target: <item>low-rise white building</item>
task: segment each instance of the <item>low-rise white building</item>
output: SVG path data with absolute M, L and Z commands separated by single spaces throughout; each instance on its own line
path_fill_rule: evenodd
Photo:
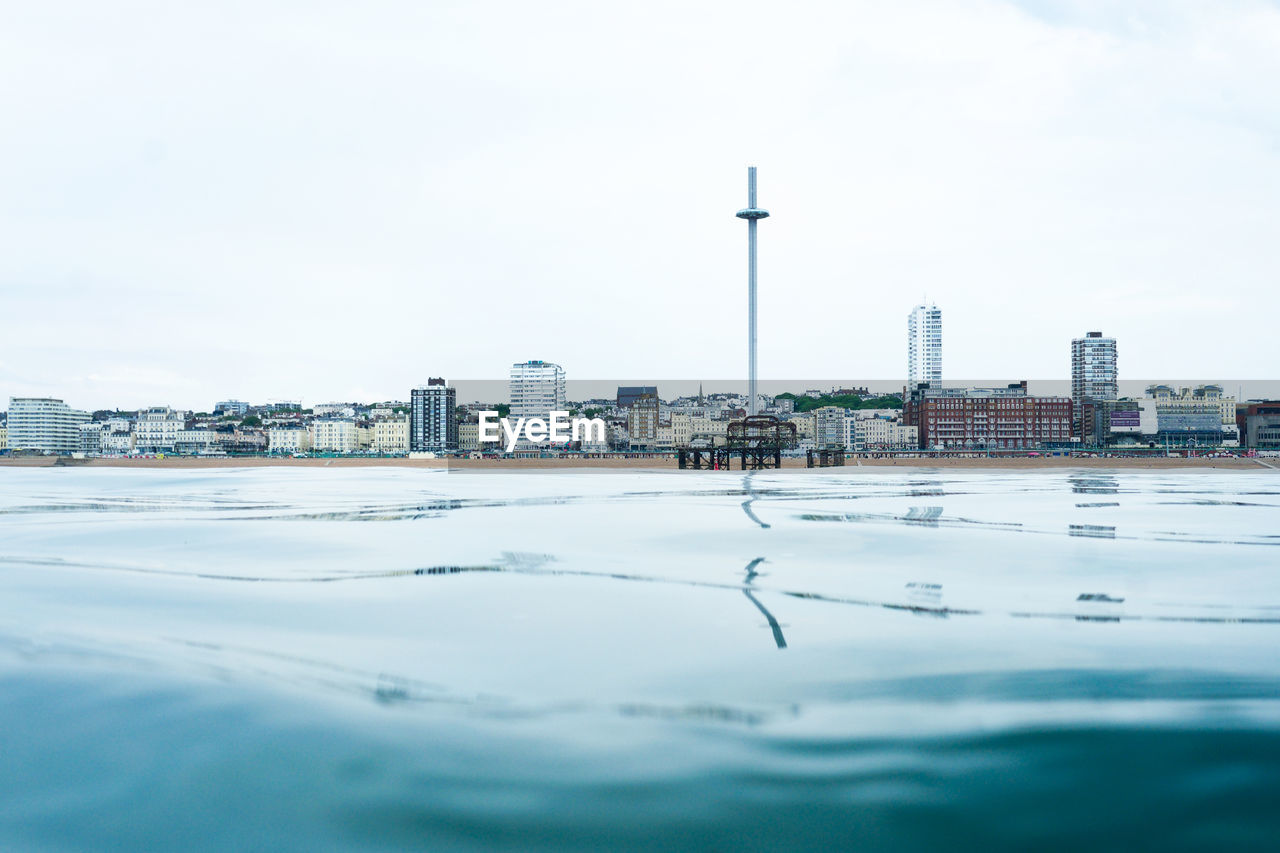
M 101 453 L 105 456 L 128 456 L 134 451 L 133 434 L 128 430 L 116 430 L 106 429 L 102 434 L 100 440 Z
M 206 454 L 210 452 L 216 443 L 216 434 L 211 429 L 192 428 L 179 430 L 175 437 L 174 444 L 174 452 L 181 454 Z

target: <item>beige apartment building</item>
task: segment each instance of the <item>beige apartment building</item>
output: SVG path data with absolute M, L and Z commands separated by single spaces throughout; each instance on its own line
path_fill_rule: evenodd
M 711 438 L 715 436 L 724 437 L 726 433 L 727 423 L 723 421 L 717 421 L 709 417 L 677 413 L 671 415 L 672 444 L 677 447 L 690 445 L 694 438 Z
M 372 441 L 371 448 L 374 452 L 386 455 L 405 454 L 409 453 L 409 420 L 407 416 L 393 417 L 395 416 L 375 421 L 372 428 Z
M 464 451 L 472 451 L 480 449 L 479 442 L 479 426 L 478 422 L 463 422 L 458 424 L 458 449 Z
M 797 429 L 797 440 L 813 439 L 815 435 L 815 416 L 811 413 L 801 413 L 789 416 L 786 420 L 796 425 Z
M 7 450 L 7 428 L 4 426 L 0 426 L 0 451 Z

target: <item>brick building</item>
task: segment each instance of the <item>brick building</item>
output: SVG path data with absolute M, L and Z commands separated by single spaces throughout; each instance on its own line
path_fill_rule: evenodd
M 922 382 L 913 389 L 904 389 L 903 423 L 919 428 L 919 447 L 955 450 L 974 449 L 1029 449 L 1071 441 L 1072 405 L 1069 397 L 1028 395 L 1026 380 L 1003 388 L 936 388 Z

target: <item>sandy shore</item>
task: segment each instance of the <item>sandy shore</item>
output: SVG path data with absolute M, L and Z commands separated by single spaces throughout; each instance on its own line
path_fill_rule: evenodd
M 100 467 L 198 469 L 261 467 L 399 467 L 464 470 L 609 469 L 637 469 L 678 470 L 675 460 L 610 458 L 600 459 L 439 459 L 429 460 L 398 458 L 267 458 L 259 457 L 213 458 L 172 457 L 162 458 L 99 458 L 83 460 L 59 459 L 51 457 L 28 457 L 24 458 L 0 458 L 0 467 Z M 849 469 L 886 467 L 923 468 L 1050 470 L 1069 468 L 1191 470 L 1214 469 L 1260 472 L 1280 470 L 1280 461 L 1243 458 L 1080 458 L 1058 457 L 1016 458 L 980 458 L 904 459 L 850 459 L 844 467 Z M 803 459 L 784 459 L 784 470 L 807 470 Z

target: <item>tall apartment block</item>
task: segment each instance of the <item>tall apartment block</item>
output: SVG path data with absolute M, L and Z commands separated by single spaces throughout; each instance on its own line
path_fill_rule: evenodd
M 23 450 L 70 455 L 80 451 L 80 425 L 91 420 L 88 413 L 72 409 L 59 399 L 10 397 L 7 427 L 7 442 L 10 450 Z
M 511 417 L 537 417 L 546 419 L 552 410 L 565 410 L 565 372 L 560 366 L 549 362 L 533 360 L 527 362 L 512 364 L 509 385 Z
M 426 385 L 411 390 L 409 429 L 409 452 L 438 452 L 458 449 L 458 424 L 456 416 L 456 389 L 448 386 L 443 378 L 431 378 Z
M 657 443 L 659 424 L 660 403 L 655 386 L 623 386 L 618 389 L 619 408 L 626 408 L 630 448 L 634 450 L 653 449 Z M 620 404 L 625 400 L 625 407 Z
M 914 308 L 908 317 L 908 385 L 913 387 L 920 383 L 929 383 L 935 387 L 940 385 L 942 377 L 942 329 L 941 310 L 935 305 L 920 304 Z
M 1087 404 L 1092 402 L 1111 401 L 1118 399 L 1117 362 L 1116 340 L 1096 331 L 1087 333 L 1086 337 L 1072 339 L 1072 377 L 1071 394 L 1074 418 L 1073 433 L 1086 441 L 1092 433 Z

